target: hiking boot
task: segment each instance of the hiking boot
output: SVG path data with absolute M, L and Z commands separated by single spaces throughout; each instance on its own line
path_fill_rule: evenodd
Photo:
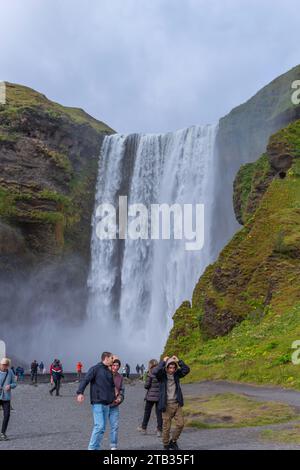
M 1 433 L 0 436 L 0 441 L 7 441 L 8 439 L 7 435 L 3 433 Z
M 170 450 L 169 443 L 168 445 L 164 445 L 164 450 Z
M 179 448 L 176 441 L 171 440 L 169 443 L 169 448 L 173 450 L 179 450 Z
M 53 395 L 53 391 L 49 390 L 49 394 L 52 396 Z
M 143 426 L 138 426 L 137 430 L 142 434 L 145 435 L 147 434 L 147 430 L 142 427 Z

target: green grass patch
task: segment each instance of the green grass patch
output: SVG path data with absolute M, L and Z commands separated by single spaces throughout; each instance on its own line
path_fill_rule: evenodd
M 260 426 L 286 422 L 298 417 L 297 412 L 290 406 L 286 404 L 268 401 L 257 401 L 251 398 L 242 395 L 230 393 L 223 393 L 210 396 L 190 397 L 185 400 L 184 412 L 186 425 L 190 427 L 203 428 L 237 428 L 255 426 Z
M 183 354 L 184 359 L 191 367 L 191 373 L 186 377 L 185 382 L 192 382 L 204 380 L 229 380 L 260 384 L 266 384 L 281 385 L 288 388 L 300 389 L 300 365 L 292 364 L 292 344 L 295 340 L 300 339 L 300 303 L 282 314 L 277 314 L 271 311 L 258 323 L 249 317 L 231 331 L 228 335 L 202 342 L 200 332 L 198 332 L 198 337 L 194 336 Z M 172 351 L 180 356 L 177 344 L 173 343 Z
M 289 428 L 276 430 L 278 429 L 271 430 L 271 429 L 261 431 L 261 435 L 262 439 L 266 441 L 285 444 L 293 444 L 300 445 L 300 423 Z

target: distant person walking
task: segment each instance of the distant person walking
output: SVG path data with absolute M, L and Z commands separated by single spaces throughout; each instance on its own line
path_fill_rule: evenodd
M 140 367 L 138 363 L 136 366 L 136 372 L 139 376 L 140 374 Z
M 23 381 L 24 379 L 24 375 L 25 371 L 23 367 L 19 366 L 16 369 L 16 374 L 18 381 Z
M 126 376 L 129 380 L 130 376 L 130 365 L 127 363 L 126 362 L 125 368 L 126 374 Z
M 119 405 L 123 402 L 124 398 L 125 390 L 123 383 L 123 377 L 119 374 L 119 370 L 121 366 L 121 362 L 118 358 L 114 358 L 111 368 L 112 373 L 115 386 L 115 399 L 109 408 L 110 435 L 110 444 L 111 450 L 117 450 L 118 441 L 119 419 Z
M 41 360 L 41 363 L 39 365 L 40 374 L 43 374 L 44 366 L 44 364 Z
M 31 383 L 35 385 L 37 385 L 38 366 L 38 363 L 35 359 L 31 364 Z
M 153 374 L 157 379 L 159 383 L 159 389 L 160 393 L 159 402 L 159 408 L 162 412 L 163 422 L 163 433 L 162 431 L 163 445 L 165 450 L 178 450 L 179 448 L 177 442 L 184 427 L 184 421 L 182 409 L 184 403 L 182 391 L 180 385 L 180 379 L 187 375 L 190 371 L 190 368 L 181 360 L 179 360 L 175 355 L 170 358 L 167 356 L 153 370 Z M 172 434 L 172 439 L 170 440 L 171 425 L 173 420 L 175 421 L 175 428 Z
M 10 417 L 11 407 L 11 390 L 15 388 L 17 384 L 16 379 L 14 374 L 9 367 L 10 365 L 10 360 L 7 358 L 3 358 L 0 363 L 0 404 L 3 410 L 3 419 L 1 432 L 0 437 L 0 441 L 4 441 L 8 439 L 6 433 Z
M 145 367 L 143 363 L 140 367 L 140 376 L 143 380 L 144 377 Z
M 88 448 L 90 450 L 100 450 L 103 436 L 105 431 L 110 409 L 110 405 L 115 401 L 115 385 L 112 372 L 110 369 L 113 363 L 113 355 L 109 352 L 103 352 L 101 358 L 101 362 L 90 368 L 86 375 L 80 383 L 77 392 L 77 399 L 78 403 L 82 403 L 84 400 L 84 391 L 88 384 L 90 384 L 90 399 L 93 412 L 94 426 Z
M 60 396 L 59 392 L 61 384 L 61 380 L 64 376 L 63 375 L 63 369 L 62 365 L 58 359 L 55 359 L 53 363 L 51 364 L 50 369 L 50 375 L 52 379 L 52 383 L 54 384 L 53 388 L 49 390 L 50 395 L 53 395 L 53 392 L 56 391 L 56 396 Z
M 137 428 L 142 434 L 146 434 L 148 425 L 150 418 L 153 406 L 155 405 L 156 414 L 157 420 L 157 436 L 161 438 L 162 432 L 162 413 L 158 406 L 159 402 L 160 394 L 160 388 L 159 383 L 156 377 L 153 373 L 153 369 L 158 365 L 158 361 L 154 359 L 149 361 L 148 370 L 144 387 L 147 391 L 145 397 L 145 404 L 144 415 L 142 425 Z
M 83 364 L 79 361 L 76 366 L 77 374 L 77 378 L 79 382 L 81 379 L 83 367 Z

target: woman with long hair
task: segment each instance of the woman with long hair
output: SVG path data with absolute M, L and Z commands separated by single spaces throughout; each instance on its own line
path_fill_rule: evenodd
M 158 361 L 155 359 L 151 359 L 148 366 L 148 370 L 145 383 L 145 388 L 147 391 L 145 397 L 145 404 L 144 415 L 142 425 L 137 428 L 143 434 L 147 434 L 147 428 L 150 418 L 152 409 L 155 404 L 157 423 L 157 436 L 161 438 L 162 430 L 162 412 L 158 409 L 159 395 L 159 384 L 155 376 L 153 375 L 152 370 L 158 365 Z

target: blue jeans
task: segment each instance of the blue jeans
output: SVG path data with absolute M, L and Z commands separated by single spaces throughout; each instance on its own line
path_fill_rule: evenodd
M 119 406 L 113 406 L 115 407 L 110 407 L 109 413 L 110 431 L 110 441 L 111 447 L 117 447 L 118 441 L 119 418 Z
M 95 404 L 92 406 L 94 422 L 94 426 L 89 445 L 87 450 L 100 450 L 102 439 L 105 432 L 107 420 L 109 413 L 109 405 Z

